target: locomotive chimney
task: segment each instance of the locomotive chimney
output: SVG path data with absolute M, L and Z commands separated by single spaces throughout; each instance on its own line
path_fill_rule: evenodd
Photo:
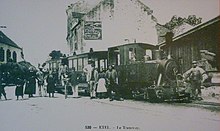
M 172 43 L 174 34 L 172 33 L 174 32 L 167 32 L 165 36 L 165 39 L 166 45 L 170 45 Z M 172 47 L 168 46 L 168 59 L 172 58 L 171 57 L 171 48 Z
M 165 36 L 165 41 L 167 45 L 172 43 L 173 37 L 174 36 L 173 32 L 167 32 Z

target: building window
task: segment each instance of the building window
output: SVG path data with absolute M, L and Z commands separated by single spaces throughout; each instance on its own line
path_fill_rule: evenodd
M 78 50 L 78 45 L 76 41 L 74 44 L 75 50 Z
M 78 50 L 78 38 L 77 29 L 75 29 L 74 32 L 74 50 Z
M 17 54 L 14 50 L 13 55 L 13 62 L 17 62 Z
M 0 62 L 4 62 L 5 58 L 5 52 L 3 48 L 1 46 L 0 51 Z
M 6 58 L 7 62 L 11 62 L 12 61 L 11 56 L 11 52 L 8 48 L 6 56 L 7 60 Z

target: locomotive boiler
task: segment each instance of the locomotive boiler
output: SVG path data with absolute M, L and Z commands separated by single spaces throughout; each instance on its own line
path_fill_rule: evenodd
M 162 51 L 158 50 L 158 47 L 153 45 L 142 43 L 131 43 L 129 44 L 112 47 L 108 49 L 108 59 L 110 65 L 114 65 L 118 73 L 118 83 L 120 88 L 122 89 L 121 94 L 126 98 L 147 99 L 151 101 L 166 100 L 173 100 L 188 99 L 189 94 L 185 92 L 185 87 L 178 83 L 180 79 L 177 77 L 182 75 L 179 74 L 179 68 L 177 62 L 173 59 L 168 59 L 166 55 Z

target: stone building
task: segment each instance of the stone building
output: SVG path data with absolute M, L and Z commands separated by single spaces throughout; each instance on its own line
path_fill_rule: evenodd
M 94 51 L 106 50 L 107 52 L 108 47 L 130 43 L 147 43 L 155 45 L 158 43 L 157 31 L 155 27 L 157 22 L 156 18 L 153 15 L 153 11 L 139 0 L 100 0 L 98 4 L 95 7 L 91 8 L 89 6 L 85 1 L 80 1 L 70 5 L 66 11 L 67 15 L 67 42 L 69 46 L 71 54 L 75 52 L 77 54 L 89 52 L 92 47 Z
M 23 60 L 23 51 L 21 47 L 20 47 L 14 42 L 9 38 L 1 31 L 0 32 L 0 64 L 2 63 L 6 63 L 10 61 L 18 62 Z

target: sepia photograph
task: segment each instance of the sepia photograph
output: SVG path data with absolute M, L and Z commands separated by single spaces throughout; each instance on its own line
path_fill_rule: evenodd
M 0 117 L 0 131 L 220 131 L 220 43 L 220 0 L 215 0 L 0 0 Z

